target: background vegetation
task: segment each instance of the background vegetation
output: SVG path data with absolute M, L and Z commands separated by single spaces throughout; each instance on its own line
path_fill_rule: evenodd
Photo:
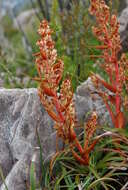
M 95 55 L 99 54 L 99 51 L 93 50 L 89 46 L 98 44 L 97 40 L 93 36 L 91 32 L 91 27 L 94 21 L 90 16 L 88 12 L 89 1 L 79 0 L 69 0 L 71 1 L 63 0 L 55 0 L 51 1 L 45 0 L 31 0 L 24 3 L 22 7 L 17 11 L 15 6 L 6 7 L 6 11 L 1 20 L 1 28 L 3 32 L 3 36 L 4 40 L 0 46 L 0 77 L 2 85 L 7 88 L 11 88 L 18 87 L 22 88 L 29 87 L 36 87 L 36 82 L 32 79 L 36 74 L 33 57 L 32 54 L 37 52 L 36 42 L 38 38 L 37 31 L 38 26 L 40 21 L 44 18 L 49 19 L 50 24 L 54 31 L 55 31 L 53 35 L 56 42 L 56 48 L 60 57 L 64 57 L 63 58 L 65 65 L 65 69 L 64 76 L 70 73 L 73 83 L 74 90 L 82 81 L 87 79 L 90 74 L 90 71 L 95 71 L 98 69 L 95 64 L 96 60 L 90 59 L 89 55 Z M 119 0 L 114 0 L 113 3 L 114 8 L 118 9 L 119 5 Z M 33 10 L 33 14 L 28 16 L 23 15 L 23 13 L 28 12 Z

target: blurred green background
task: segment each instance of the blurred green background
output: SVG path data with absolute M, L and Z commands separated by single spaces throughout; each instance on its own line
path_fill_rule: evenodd
M 101 72 L 98 68 L 95 60 L 90 59 L 90 55 L 96 55 L 100 54 L 100 51 L 96 51 L 88 46 L 93 45 L 99 44 L 99 43 L 92 34 L 91 27 L 95 21 L 88 13 L 89 0 L 8 0 L 4 1 L 0 0 L 0 87 L 11 88 L 23 88 L 36 87 L 37 85 L 35 81 L 32 78 L 36 76 L 36 71 L 34 63 L 34 57 L 31 55 L 39 50 L 36 45 L 36 42 L 39 38 L 37 31 L 40 22 L 44 17 L 50 22 L 50 26 L 53 28 L 54 32 L 53 37 L 56 43 L 56 48 L 58 52 L 58 56 L 62 58 L 65 65 L 64 78 L 67 74 L 71 76 L 74 90 L 81 82 L 87 79 L 91 71 L 96 72 L 94 71 Z M 121 4 L 119 0 L 113 0 L 113 7 L 118 13 L 124 5 L 123 0 Z

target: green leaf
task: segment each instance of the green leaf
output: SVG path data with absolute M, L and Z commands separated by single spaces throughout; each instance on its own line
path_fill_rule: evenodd
M 4 185 L 6 190 L 8 190 L 8 188 L 5 182 L 5 180 L 1 166 L 0 167 L 0 176 Z
M 35 164 L 32 160 L 30 168 L 30 190 L 36 190 L 36 185 L 35 172 Z
M 103 183 L 105 181 L 114 181 L 118 182 L 116 180 L 111 178 L 107 178 L 103 177 L 104 178 L 100 178 L 91 183 L 87 189 L 88 190 L 95 189 L 93 188 L 97 186 L 96 185 L 100 184 L 98 183 Z M 107 187 L 105 188 L 109 190 Z

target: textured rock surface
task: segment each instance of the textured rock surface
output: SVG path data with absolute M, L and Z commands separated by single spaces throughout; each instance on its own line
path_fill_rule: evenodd
M 126 0 L 126 6 L 122 11 L 120 15 L 118 20 L 119 20 L 120 25 L 120 29 L 121 41 L 123 49 L 121 50 L 124 52 L 128 51 L 128 0 Z
M 11 152 L 9 146 L 8 142 L 7 142 L 2 138 L 0 138 L 0 166 L 3 172 L 3 175 L 6 176 L 7 176 L 7 175 L 10 171 L 13 165 L 13 160 Z M 0 177 L 0 186 L 2 183 L 2 181 Z
M 28 173 L 26 173 L 26 169 L 30 164 L 31 159 L 34 151 L 34 147 L 38 146 L 37 144 L 37 140 L 35 131 L 37 126 L 39 129 L 39 133 L 41 141 L 43 147 L 44 159 L 49 155 L 53 154 L 55 150 L 55 141 L 53 137 L 54 135 L 52 126 L 53 124 L 51 120 L 41 105 L 38 97 L 36 89 L 21 90 L 17 89 L 9 90 L 4 89 L 0 89 L 0 141 L 2 145 L 0 148 L 0 164 L 4 170 L 4 175 L 7 177 L 6 180 L 9 190 L 24 190 L 25 182 L 28 177 Z M 3 185 L 0 189 L 5 189 Z
M 39 131 L 40 138 L 43 149 L 43 153 L 44 159 L 48 159 L 55 151 L 55 133 L 53 129 L 53 123 L 43 108 L 39 100 L 36 89 L 22 89 L 24 90 L 16 89 L 8 90 L 4 89 L 0 89 L 0 145 L 0 164 L 3 169 L 4 175 L 7 179 L 5 180 L 9 190 L 26 190 L 26 180 L 28 183 L 29 171 L 30 163 L 35 149 L 38 145 L 36 135 L 36 127 L 38 127 Z M 86 119 L 87 113 L 95 109 L 100 114 L 101 120 L 103 123 L 107 117 L 108 119 L 108 114 L 106 111 L 101 99 L 97 96 L 95 102 L 90 94 L 95 90 L 92 84 L 90 79 L 89 79 L 81 85 L 77 90 L 75 97 L 78 119 L 81 120 Z M 1 190 L 5 190 L 4 185 L 1 185 Z M 39 165 L 38 161 L 36 165 Z
M 98 115 L 99 119 L 99 123 L 102 124 L 107 124 L 107 122 L 111 125 L 112 125 L 111 122 L 109 115 L 104 104 L 102 100 L 98 95 L 94 93 L 96 90 L 93 85 L 90 78 L 87 78 L 89 79 L 84 82 L 77 88 L 76 93 L 75 100 L 76 104 L 77 116 L 79 120 L 86 120 L 86 119 L 88 115 L 91 111 L 96 111 Z

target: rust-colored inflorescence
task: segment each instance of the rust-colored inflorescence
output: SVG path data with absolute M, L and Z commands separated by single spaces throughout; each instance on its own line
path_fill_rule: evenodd
M 54 127 L 57 132 L 57 137 L 61 138 L 65 144 L 69 144 L 69 146 L 73 155 L 78 162 L 85 165 L 89 164 L 89 155 L 98 141 L 96 140 L 90 144 L 91 139 L 97 126 L 96 119 L 97 121 L 97 115 L 93 113 L 91 118 L 85 126 L 85 131 L 87 134 L 87 138 L 84 139 L 84 146 L 82 146 L 78 139 L 76 134 L 75 129 L 77 125 L 75 108 L 73 98 L 73 93 L 70 78 L 64 80 L 61 85 L 60 84 L 62 77 L 63 72 L 64 68 L 64 65 L 62 60 L 58 58 L 57 54 L 57 50 L 55 48 L 55 44 L 51 37 L 52 31 L 49 26 L 47 21 L 43 20 L 40 25 L 38 32 L 41 38 L 37 43 L 39 47 L 39 52 L 35 54 L 36 58 L 36 65 L 38 74 L 38 78 L 34 78 L 39 82 L 38 93 L 41 101 L 44 107 L 47 112 L 55 122 Z M 60 90 L 58 93 L 59 87 L 60 86 Z M 77 149 L 78 153 L 74 150 Z
M 110 14 L 110 11 L 108 6 L 106 5 L 104 0 L 91 0 L 90 9 L 90 14 L 94 15 L 96 18 L 96 26 L 92 28 L 94 34 L 101 43 L 101 45 L 93 47 L 102 50 L 102 55 L 98 57 L 103 58 L 104 62 L 101 65 L 101 66 L 109 77 L 109 82 L 104 81 L 102 78 L 97 75 L 93 74 L 92 76 L 92 80 L 96 86 L 97 88 L 99 84 L 102 84 L 107 90 L 111 92 L 111 96 L 110 94 L 106 92 L 106 93 L 99 90 L 98 93 L 103 99 L 110 114 L 113 124 L 116 128 L 123 128 L 125 124 L 124 114 L 123 114 L 122 110 L 124 105 L 123 101 L 126 100 L 126 95 L 124 99 L 123 98 L 124 86 L 127 91 L 127 75 L 126 71 L 128 71 L 128 61 L 125 55 L 123 54 L 120 58 L 119 54 L 121 49 L 121 42 L 119 32 L 119 24 L 117 20 L 117 16 L 114 14 Z
M 100 139 L 101 138 L 96 138 L 98 139 L 94 140 L 90 143 L 91 138 L 92 138 L 97 127 L 97 116 L 96 112 L 93 112 L 87 123 L 85 123 L 84 130 L 85 131 L 84 144 L 81 151 L 81 156 L 78 156 L 72 148 L 72 152 L 75 158 L 81 163 L 85 165 L 88 165 L 89 163 L 89 155 L 90 153 L 94 148 L 97 143 Z
M 61 87 L 60 94 L 58 94 L 58 90 L 60 82 L 61 81 L 64 67 L 63 61 L 57 57 L 57 51 L 55 48 L 55 44 L 51 37 L 52 31 L 49 26 L 47 21 L 45 20 L 41 22 L 39 31 L 38 32 L 41 37 L 41 38 L 37 43 L 40 49 L 40 52 L 36 54 L 36 65 L 39 77 L 38 80 L 40 83 L 38 90 L 38 93 L 40 97 L 41 101 L 48 113 L 53 119 L 56 123 L 55 122 L 55 127 L 57 130 L 58 136 L 61 137 L 66 140 L 66 139 L 70 139 L 69 135 L 70 135 L 69 131 L 65 125 L 67 125 L 66 122 L 72 123 L 72 126 L 74 122 L 75 124 L 75 116 L 74 107 L 72 99 L 73 99 L 73 94 L 71 86 L 71 82 L 69 78 L 63 81 Z M 70 110 L 70 114 L 69 112 L 68 110 Z

